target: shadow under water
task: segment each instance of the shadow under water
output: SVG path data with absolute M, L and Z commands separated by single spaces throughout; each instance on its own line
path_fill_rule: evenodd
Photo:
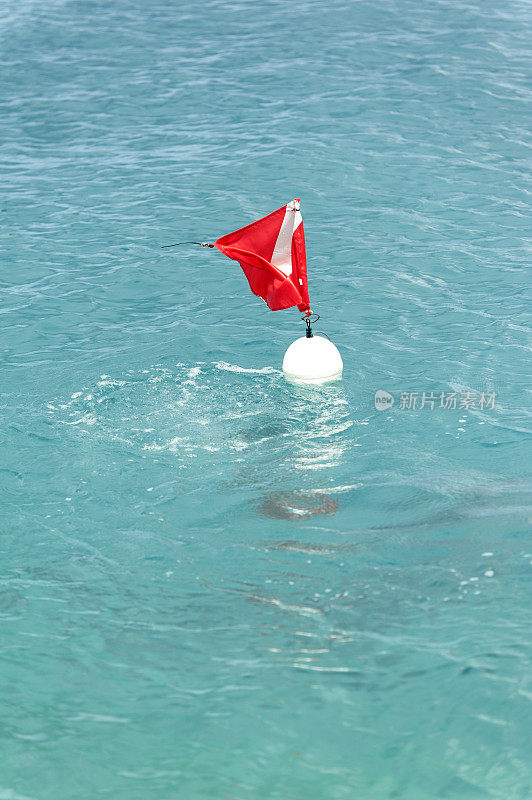
M 284 520 L 296 520 L 303 521 L 318 515 L 328 515 L 336 513 L 338 509 L 338 501 L 326 494 L 319 492 L 309 492 L 297 491 L 286 491 L 272 492 L 265 496 L 256 506 L 258 513 L 266 517 Z
M 272 492 L 262 499 L 257 505 L 257 511 L 264 517 L 270 517 L 274 519 L 282 519 L 304 520 L 321 515 L 335 514 L 338 509 L 338 501 L 328 495 L 321 492 L 306 492 L 294 491 L 292 492 Z

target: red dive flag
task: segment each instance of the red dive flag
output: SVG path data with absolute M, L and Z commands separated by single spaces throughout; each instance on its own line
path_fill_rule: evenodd
M 304 231 L 300 208 L 300 199 L 298 198 L 266 216 L 236 231 L 219 238 L 215 243 L 215 247 L 230 258 L 239 262 L 248 280 L 252 292 L 263 299 L 271 310 L 279 310 L 296 306 L 301 311 L 310 313 L 307 276 Z

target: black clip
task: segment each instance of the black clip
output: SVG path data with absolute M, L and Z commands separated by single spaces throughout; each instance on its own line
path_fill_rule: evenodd
M 318 321 L 320 317 L 318 314 L 309 314 L 302 317 L 306 324 L 306 338 L 312 338 L 313 336 L 311 325 Z M 311 318 L 314 317 L 314 319 Z

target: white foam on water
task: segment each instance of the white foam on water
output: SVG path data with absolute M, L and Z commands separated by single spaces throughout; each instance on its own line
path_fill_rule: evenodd
M 281 376 L 282 372 L 272 367 L 254 368 L 245 368 L 238 365 L 234 365 L 223 361 L 212 362 L 215 367 L 220 370 L 225 371 L 244 374 L 277 374 Z

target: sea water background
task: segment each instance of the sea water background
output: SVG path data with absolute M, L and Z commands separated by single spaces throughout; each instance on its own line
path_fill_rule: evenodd
M 529 321 L 526 315 L 528 198 L 531 8 L 525 1 L 289 3 L 36 2 L 4 0 L 1 6 L 1 410 L 1 696 L 0 798 L 7 800 L 160 800 L 217 798 L 298 800 L 528 798 L 532 795 L 530 625 L 532 559 L 527 396 Z M 249 292 L 240 268 L 214 251 L 160 249 L 160 245 L 182 239 L 211 240 L 302 195 L 312 302 L 345 359 L 343 383 L 309 391 L 287 385 L 279 371 L 283 352 L 303 327 L 295 310 L 273 314 Z M 497 391 L 495 410 L 400 410 L 400 391 Z M 380 387 L 396 394 L 394 409 L 376 413 L 372 396 Z

